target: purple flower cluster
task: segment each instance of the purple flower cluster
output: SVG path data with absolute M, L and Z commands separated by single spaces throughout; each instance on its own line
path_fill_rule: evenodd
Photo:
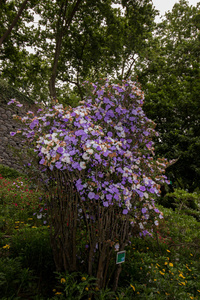
M 131 214 L 132 224 L 139 224 L 142 233 L 146 234 L 145 224 L 153 217 L 155 225 L 158 218 L 162 218 L 162 214 L 155 207 L 153 197 L 159 194 L 159 186 L 167 179 L 164 175 L 165 161 L 158 161 L 154 160 L 152 137 L 156 135 L 154 123 L 146 117 L 142 108 L 144 97 L 139 87 L 131 80 L 123 81 L 121 85 L 110 84 L 106 79 L 104 85 L 85 83 L 88 93 L 81 105 L 75 108 L 65 107 L 61 104 L 56 104 L 51 107 L 40 109 L 35 117 L 32 112 L 28 112 L 26 117 L 21 119 L 23 123 L 27 124 L 27 130 L 23 129 L 23 134 L 27 139 L 35 144 L 35 150 L 38 154 L 40 165 L 44 165 L 51 170 L 55 168 L 63 172 L 72 172 L 75 176 L 75 185 L 83 201 L 100 201 L 103 207 L 117 206 L 123 215 Z

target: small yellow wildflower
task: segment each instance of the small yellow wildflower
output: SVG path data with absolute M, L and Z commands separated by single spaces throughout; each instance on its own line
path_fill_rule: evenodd
M 3 249 L 9 249 L 10 247 L 10 245 L 6 244 L 7 245 L 3 246 Z
M 196 290 L 199 292 L 200 294 L 200 290 Z
M 165 273 L 164 273 L 160 271 L 159 271 L 161 275 L 165 275 Z
M 54 292 L 56 292 L 56 289 L 51 290 Z
M 82 281 L 86 281 L 86 277 L 82 277 L 81 279 Z
M 56 292 L 55 295 L 62 295 L 62 292 Z
M 194 297 L 190 296 L 190 299 L 194 299 Z
M 181 274 L 179 274 L 179 277 L 182 277 L 184 279 L 186 278 Z
M 167 249 L 166 251 L 168 252 L 172 252 L 171 251 Z
M 140 294 L 140 292 L 137 292 L 137 294 Z
M 162 269 L 163 272 L 165 272 L 165 269 Z
M 185 282 L 181 282 L 182 285 L 186 285 Z
M 66 282 L 66 279 L 65 278 L 61 278 L 61 281 L 59 282 L 64 283 Z
M 191 256 L 194 256 L 192 255 L 194 254 L 190 253 Z
M 173 267 L 173 263 L 169 263 L 169 266 L 172 267 Z
M 132 287 L 133 291 L 135 291 L 135 287 L 131 284 L 129 285 Z
M 169 263 L 167 262 L 163 263 L 166 265 Z
M 87 291 L 90 289 L 87 287 L 84 289 Z
M 157 279 L 154 279 L 154 281 L 157 281 Z

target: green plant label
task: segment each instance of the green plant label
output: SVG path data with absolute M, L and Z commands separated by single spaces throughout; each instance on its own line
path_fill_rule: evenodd
M 117 252 L 116 260 L 116 264 L 119 264 L 125 262 L 125 257 L 126 251 L 119 251 L 121 252 Z

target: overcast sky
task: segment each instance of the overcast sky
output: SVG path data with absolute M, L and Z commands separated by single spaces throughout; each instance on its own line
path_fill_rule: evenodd
M 171 11 L 175 3 L 180 2 L 177 0 L 153 0 L 153 3 L 156 9 L 159 10 L 161 15 L 163 15 L 169 10 Z M 200 2 L 200 0 L 189 0 L 189 4 L 195 6 L 196 6 L 197 3 Z

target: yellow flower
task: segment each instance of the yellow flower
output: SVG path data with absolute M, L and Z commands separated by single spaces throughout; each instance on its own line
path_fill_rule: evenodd
M 6 244 L 7 245 L 3 246 L 3 249 L 9 249 L 10 247 L 10 245 Z
M 56 292 L 55 295 L 62 295 L 62 292 Z
M 200 290 L 196 290 L 199 292 L 200 294 Z
M 90 289 L 87 287 L 84 289 L 87 291 Z
M 194 299 L 194 297 L 190 296 L 190 299 Z
M 181 282 L 182 285 L 186 285 L 185 282 Z
M 132 287 L 133 291 L 135 291 L 135 287 L 131 284 L 129 285 Z
M 66 282 L 65 278 L 61 278 L 61 281 L 59 282 L 64 283 Z
M 190 255 L 193 256 L 192 252 Z
M 171 251 L 167 249 L 166 251 L 169 252 Z
M 181 274 L 178 275 L 184 279 L 186 278 Z
M 166 265 L 169 263 L 167 262 L 163 263 Z
M 86 277 L 82 277 L 81 279 L 82 281 L 86 281 Z
M 157 279 L 154 279 L 154 281 L 157 281 Z
M 165 273 L 164 273 L 160 271 L 159 271 L 161 275 L 165 275 Z
M 173 263 L 169 263 L 169 266 L 172 267 L 173 267 Z

